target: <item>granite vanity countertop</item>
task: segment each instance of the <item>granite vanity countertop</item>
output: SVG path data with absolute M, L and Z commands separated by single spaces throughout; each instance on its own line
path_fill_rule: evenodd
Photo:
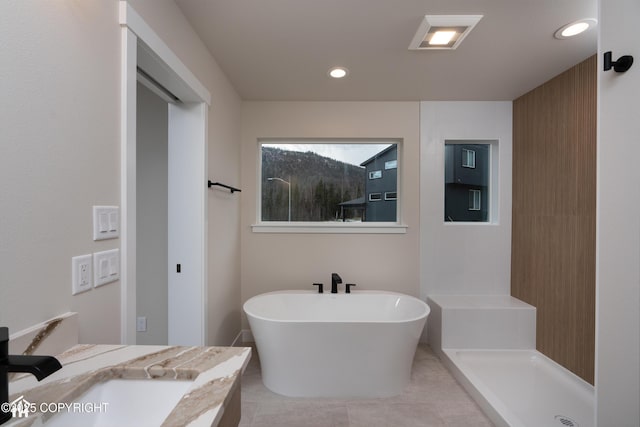
M 193 380 L 187 391 L 162 424 L 163 427 L 176 426 L 201 427 L 217 426 L 233 392 L 239 387 L 239 379 L 251 356 L 251 349 L 240 347 L 204 347 L 121 345 L 77 345 L 57 356 L 63 368 L 39 382 L 32 375 L 22 374 L 14 376 L 10 383 L 10 402 L 21 397 L 38 408 L 43 404 L 69 402 L 79 397 L 95 384 L 113 379 L 184 380 Z M 53 415 L 37 411 L 24 418 L 14 418 L 5 426 L 36 427 Z

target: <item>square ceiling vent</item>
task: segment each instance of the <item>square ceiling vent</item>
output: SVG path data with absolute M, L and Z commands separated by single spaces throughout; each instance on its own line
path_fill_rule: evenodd
M 467 35 L 475 26 L 484 15 L 425 15 L 425 16 L 410 45 L 408 50 L 449 50 L 456 49 Z

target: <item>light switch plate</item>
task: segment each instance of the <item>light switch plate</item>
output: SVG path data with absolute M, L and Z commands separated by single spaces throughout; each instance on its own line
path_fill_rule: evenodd
M 93 285 L 93 270 L 92 257 L 91 253 L 86 255 L 78 256 L 72 258 L 72 295 L 87 291 L 91 289 Z
M 119 280 L 120 276 L 120 261 L 119 248 L 95 253 L 93 255 L 94 286 L 97 287 Z
M 93 206 L 93 240 L 102 240 L 111 239 L 119 237 L 119 206 Z

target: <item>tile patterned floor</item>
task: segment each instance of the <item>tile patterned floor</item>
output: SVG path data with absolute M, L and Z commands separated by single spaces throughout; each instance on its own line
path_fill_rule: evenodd
M 276 394 L 267 389 L 262 383 L 258 355 L 254 348 L 251 361 L 242 378 L 242 418 L 239 427 L 492 427 L 493 425 L 470 397 L 456 381 L 428 346 L 420 344 L 415 355 L 410 383 L 401 395 L 383 399 L 325 399 L 291 398 Z

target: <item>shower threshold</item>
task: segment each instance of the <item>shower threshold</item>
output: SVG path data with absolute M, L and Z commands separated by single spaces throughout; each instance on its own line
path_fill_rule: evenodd
M 501 350 L 443 349 L 443 361 L 492 421 L 499 427 L 594 427 L 594 387 L 536 350 Z

